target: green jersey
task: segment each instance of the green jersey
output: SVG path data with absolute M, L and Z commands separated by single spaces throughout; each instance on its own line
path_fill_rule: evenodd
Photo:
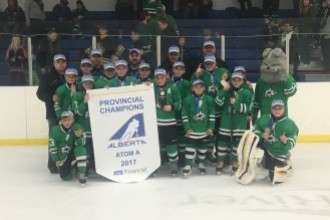
M 182 117 L 184 128 L 186 132 L 190 130 L 192 131 L 189 138 L 196 139 L 201 139 L 207 137 L 207 130 L 209 129 L 214 130 L 215 120 L 215 112 L 214 99 L 207 95 L 202 95 L 200 98 L 194 95 L 190 95 L 184 99 L 182 109 Z
M 179 91 L 181 96 L 181 104 L 186 97 L 191 95 L 192 91 L 192 84 L 190 81 L 183 79 L 182 78 L 178 80 L 174 80 L 174 78 L 172 78 L 168 83 L 178 88 Z M 182 122 L 181 109 L 178 111 L 176 111 L 176 115 L 177 125 L 182 125 Z
M 55 111 L 57 118 L 61 118 L 60 117 L 63 111 L 72 111 L 72 98 L 71 89 L 67 83 L 65 83 L 57 88 L 55 92 L 59 99 L 60 100 L 56 101 L 54 105 Z
M 109 81 L 108 84 L 109 87 L 117 87 L 133 85 L 137 84 L 141 84 L 141 83 L 136 77 L 132 76 L 126 76 L 124 80 L 121 80 L 117 77 L 114 78 Z
M 287 80 L 283 82 L 273 83 L 267 83 L 263 81 L 260 79 L 258 79 L 255 90 L 255 96 L 253 106 L 253 110 L 254 114 L 257 114 L 260 109 L 260 114 L 262 115 L 266 114 L 270 114 L 271 110 L 271 104 L 274 99 L 278 99 L 283 100 L 283 101 L 285 105 L 285 114 L 288 115 L 288 108 L 287 101 L 288 103 L 288 98 L 292 96 L 296 93 L 297 89 L 296 83 L 294 79 L 290 74 Z
M 82 128 L 81 124 L 75 123 L 71 126 L 71 128 L 67 130 L 63 126 L 59 125 L 54 126 L 51 131 L 50 134 L 49 139 L 49 143 L 48 145 L 51 158 L 54 161 L 65 161 L 69 153 L 76 147 L 84 147 L 85 143 L 85 137 L 86 136 L 82 135 L 78 138 L 74 135 L 74 130 Z
M 181 108 L 181 99 L 179 90 L 174 86 L 168 83 L 162 87 L 157 86 L 155 83 L 154 88 L 156 102 L 157 124 L 161 126 L 177 125 L 176 124 L 175 112 L 180 110 Z M 172 106 L 172 110 L 168 112 L 164 112 L 163 107 L 166 105 L 170 105 Z
M 101 88 L 105 88 L 103 87 L 108 86 L 110 80 L 114 79 L 114 77 L 109 79 L 106 77 L 102 75 L 95 81 L 95 87 L 96 89 Z
M 87 103 L 84 103 L 84 99 L 86 92 L 82 91 L 78 92 L 72 97 L 73 105 L 72 103 L 74 113 L 75 113 L 77 123 L 81 124 L 84 129 L 86 136 L 87 137 L 91 137 L 91 129 L 90 120 L 89 116 L 88 107 Z
M 262 135 L 267 127 L 270 131 L 270 135 L 268 139 L 264 141 L 264 146 L 270 155 L 279 159 L 285 160 L 288 155 L 290 150 L 295 146 L 299 130 L 297 126 L 294 121 L 285 116 L 277 120 L 273 119 L 270 114 L 262 115 L 256 122 L 254 130 L 255 134 L 259 136 L 262 140 Z M 287 139 L 287 143 L 284 144 L 280 139 L 281 135 L 285 135 Z
M 215 101 L 219 106 L 223 107 L 223 112 L 219 132 L 220 135 L 229 136 L 241 137 L 244 133 L 247 128 L 247 118 L 249 111 L 249 107 L 251 106 L 252 96 L 251 92 L 247 89 L 241 88 L 236 91 L 234 90 L 226 91 L 222 90 L 218 91 L 218 94 Z M 233 105 L 229 102 L 231 97 L 237 99 Z

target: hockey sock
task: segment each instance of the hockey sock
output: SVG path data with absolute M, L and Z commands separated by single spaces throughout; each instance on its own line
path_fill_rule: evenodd
M 186 148 L 185 149 L 185 165 L 193 166 L 192 165 L 192 163 L 195 157 L 195 153 L 196 149 L 194 145 L 190 144 L 187 144 Z

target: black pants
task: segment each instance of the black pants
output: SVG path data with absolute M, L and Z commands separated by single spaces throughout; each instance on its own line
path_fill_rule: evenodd
M 49 151 L 48 154 L 48 159 L 47 166 L 50 172 L 53 173 L 58 173 L 58 170 L 56 166 L 54 161 L 52 160 Z M 57 120 L 54 118 L 48 118 L 47 121 L 48 119 L 49 133 L 50 134 L 52 128 L 56 125 L 57 125 Z
M 330 38 L 326 38 L 321 41 L 322 51 L 324 60 L 324 64 L 325 70 L 330 70 Z
M 74 159 L 74 150 L 72 149 L 68 155 L 67 158 L 63 164 L 63 165 L 60 166 L 59 171 L 59 172 L 61 179 L 66 180 L 67 180 L 71 179 L 72 171 L 72 164 L 71 164 Z

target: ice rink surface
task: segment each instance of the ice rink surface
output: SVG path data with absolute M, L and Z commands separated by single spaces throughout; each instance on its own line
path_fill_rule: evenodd
M 20 146 L 0 147 L 0 165 L 1 169 L 0 192 L 0 220 L 88 220 L 132 220 L 219 220 L 223 219 L 230 220 L 260 219 L 267 220 L 275 219 L 280 220 L 314 220 L 330 219 L 330 144 L 298 144 L 292 152 L 292 159 L 294 170 L 293 175 L 286 183 L 274 186 L 267 180 L 259 180 L 246 187 L 237 183 L 233 176 L 226 174 L 216 177 L 214 168 L 209 167 L 205 176 L 199 175 L 195 169 L 192 176 L 185 180 L 182 175 L 172 178 L 166 168 L 161 168 L 156 176 L 139 183 L 127 184 L 121 184 L 110 181 L 94 174 L 89 177 L 87 185 L 81 187 L 76 179 L 68 182 L 61 181 L 58 175 L 50 174 L 46 168 L 47 148 L 43 146 Z

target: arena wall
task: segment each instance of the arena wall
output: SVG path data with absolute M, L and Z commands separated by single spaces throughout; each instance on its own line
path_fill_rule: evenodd
M 83 1 L 89 11 L 114 11 L 115 5 L 116 0 L 83 0 Z M 213 0 L 214 5 L 213 9 L 216 10 L 223 10 L 228 7 L 235 7 L 239 8 L 239 4 L 237 0 Z M 45 7 L 45 11 L 51 11 L 54 5 L 59 3 L 61 1 L 57 0 L 43 0 Z M 280 9 L 292 9 L 292 1 L 284 0 L 280 0 Z M 263 0 L 252 0 L 253 7 L 257 7 L 262 8 L 262 4 Z M 7 1 L 1 1 L 0 4 L 0 11 L 3 11 L 7 6 Z M 75 8 L 75 4 L 76 0 L 68 0 L 69 2 L 69 6 L 71 9 Z M 20 6 L 24 5 L 25 0 L 18 0 Z M 175 2 L 175 7 L 177 8 L 179 0 L 174 0 Z
M 47 138 L 48 126 L 45 117 L 45 108 L 44 103 L 37 99 L 35 94 L 37 87 L 0 87 L 0 101 L 1 105 L 0 112 L 1 117 L 0 134 L 0 145 L 23 144 L 47 144 Z M 328 100 L 328 94 L 330 94 L 330 82 L 327 83 L 298 83 L 298 92 L 294 97 L 290 98 L 289 105 L 289 113 L 291 118 L 295 120 L 299 127 L 300 131 L 298 142 L 330 142 L 330 113 L 329 115 L 330 103 Z

